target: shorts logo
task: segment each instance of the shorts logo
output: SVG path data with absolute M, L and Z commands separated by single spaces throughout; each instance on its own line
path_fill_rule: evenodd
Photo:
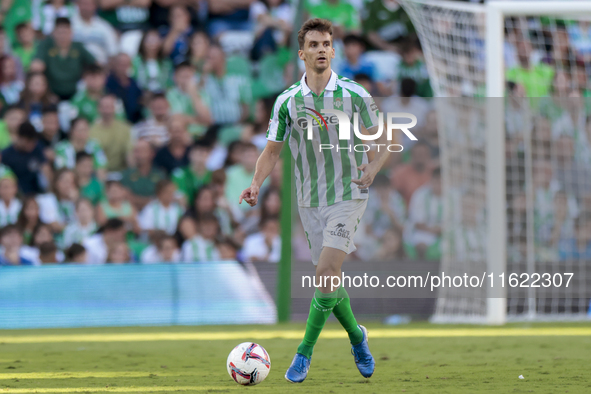
M 345 224 L 341 223 L 339 223 L 335 226 L 335 230 L 331 231 L 329 235 L 337 236 L 351 240 L 350 239 L 350 231 L 346 230 L 345 229 Z

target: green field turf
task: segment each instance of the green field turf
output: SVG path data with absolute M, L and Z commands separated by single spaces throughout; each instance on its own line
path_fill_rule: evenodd
M 272 326 L 164 327 L 0 331 L 0 393 L 144 393 L 209 392 L 213 393 L 253 391 L 264 393 L 335 393 L 348 392 L 381 393 L 591 393 L 591 323 L 555 324 L 513 324 L 498 328 L 465 326 L 437 326 L 421 323 L 393 327 L 368 323 L 370 346 L 376 360 L 376 372 L 371 379 L 363 379 L 355 367 L 348 342 L 338 324 L 330 323 L 326 327 L 313 355 L 311 369 L 306 382 L 297 385 L 286 382 L 283 377 L 298 344 L 303 324 L 293 324 Z M 226 371 L 225 363 L 228 353 L 236 344 L 249 340 L 256 341 L 268 350 L 272 363 L 270 375 L 262 384 L 254 387 L 242 387 L 233 382 Z

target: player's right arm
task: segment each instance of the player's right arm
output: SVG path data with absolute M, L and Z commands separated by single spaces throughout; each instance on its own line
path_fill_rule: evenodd
M 269 175 L 273 169 L 278 160 L 284 141 L 286 141 L 291 131 L 291 121 L 288 108 L 289 100 L 289 95 L 283 93 L 277 99 L 273 107 L 267 133 L 267 144 L 257 161 L 255 173 L 250 187 L 244 190 L 239 199 L 240 205 L 243 199 L 251 206 L 257 205 L 259 191 L 262 184 Z
M 263 151 L 257 161 L 255 172 L 251 185 L 251 186 L 243 191 L 238 202 L 241 204 L 242 200 L 245 200 L 249 205 L 254 206 L 258 201 L 258 196 L 261 185 L 271 172 L 278 161 L 283 144 L 283 142 L 272 141 L 268 141 Z

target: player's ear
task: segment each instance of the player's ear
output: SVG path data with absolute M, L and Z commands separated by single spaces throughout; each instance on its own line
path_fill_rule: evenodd
M 334 59 L 336 55 L 335 56 L 335 51 L 334 47 L 331 46 L 332 54 L 331 53 L 331 58 L 332 58 Z
M 299 59 L 304 60 L 305 60 L 304 58 L 304 54 L 302 49 L 301 49 L 299 50 L 298 51 L 298 55 Z

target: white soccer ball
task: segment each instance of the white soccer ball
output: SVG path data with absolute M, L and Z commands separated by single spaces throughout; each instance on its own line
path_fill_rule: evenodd
M 230 353 L 227 359 L 227 371 L 234 381 L 242 385 L 255 385 L 260 383 L 266 378 L 269 373 L 271 364 L 269 355 L 263 347 L 253 342 L 245 342 L 236 346 Z

